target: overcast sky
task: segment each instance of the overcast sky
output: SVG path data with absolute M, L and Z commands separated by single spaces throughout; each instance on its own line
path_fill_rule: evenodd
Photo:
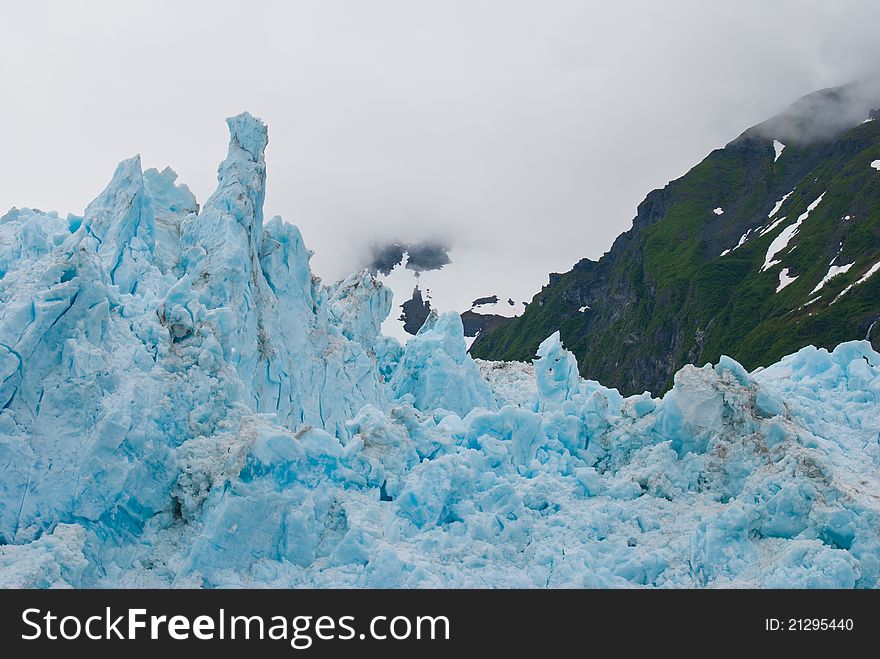
M 599 257 L 631 222 L 636 206 L 648 191 L 678 177 L 708 153 L 806 93 L 875 71 L 880 61 L 880 1 L 866 0 L 527 1 L 219 1 L 57 2 L 0 0 L 0 84 L 3 137 L 0 152 L 0 209 L 21 205 L 78 213 L 106 185 L 118 160 L 140 152 L 146 167 L 172 166 L 202 202 L 210 193 L 228 141 L 224 117 L 246 109 L 269 123 L 267 217 L 278 214 L 301 228 L 319 274 L 332 279 L 361 264 L 369 244 L 383 240 L 439 238 L 534 293 L 551 270 L 564 271 L 582 256 Z

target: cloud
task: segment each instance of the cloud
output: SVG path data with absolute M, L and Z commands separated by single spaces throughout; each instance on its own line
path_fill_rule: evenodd
M 431 241 L 452 246 L 454 261 L 479 281 L 495 278 L 491 288 L 463 293 L 471 299 L 496 289 L 495 279 L 522 296 L 539 288 L 550 271 L 563 271 L 582 257 L 598 257 L 629 224 L 643 195 L 686 171 L 709 152 L 813 90 L 846 82 L 869 73 L 880 59 L 880 4 L 870 0 L 688 1 L 684 0 L 615 2 L 495 0 L 257 2 L 156 0 L 150 3 L 86 2 L 21 3 L 5 7 L 0 29 L 0 78 L 3 82 L 4 147 L 0 159 L 0 207 L 29 205 L 79 213 L 102 188 L 119 160 L 140 152 L 147 167 L 172 166 L 202 202 L 211 192 L 226 143 L 224 118 L 246 109 L 270 123 L 266 217 L 278 213 L 301 228 L 319 274 L 333 279 L 366 262 L 375 243 Z
M 440 269 L 452 262 L 449 255 L 450 248 L 441 244 L 432 242 L 410 243 L 394 242 L 373 246 L 370 259 L 364 266 L 374 273 L 388 274 L 395 266 L 401 263 L 406 255 L 406 263 L 405 267 L 416 272 L 421 272 Z
M 771 139 L 777 139 L 786 144 L 809 143 L 829 139 L 868 119 L 870 113 L 880 107 L 880 77 L 871 76 L 836 88 L 819 90 L 800 99 L 784 111 L 746 132 L 746 135 L 758 135 Z

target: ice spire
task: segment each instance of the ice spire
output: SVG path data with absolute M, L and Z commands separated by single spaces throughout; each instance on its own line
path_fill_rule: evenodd
M 218 187 L 207 201 L 203 213 L 230 214 L 246 230 L 256 250 L 262 233 L 266 170 L 264 153 L 268 140 L 268 129 L 264 123 L 246 112 L 226 119 L 230 134 L 230 138 L 227 157 L 218 168 Z
M 268 140 L 267 127 L 260 120 L 245 112 L 227 119 L 230 135 L 227 158 L 218 167 L 218 185 L 198 215 L 189 216 L 182 224 L 181 241 L 183 269 L 190 276 L 201 303 L 209 309 L 227 308 L 233 312 L 236 323 L 234 344 L 240 352 L 238 359 L 250 357 L 253 362 L 254 342 L 260 321 L 256 316 L 256 299 L 266 285 L 260 268 L 259 255 L 263 229 L 263 206 L 265 190 L 266 166 L 263 153 Z
M 535 361 L 535 368 L 539 401 L 541 411 L 549 404 L 560 404 L 566 400 L 570 400 L 578 391 L 580 384 L 579 372 L 575 356 L 564 348 L 561 341 L 559 331 L 557 331 L 541 343 L 537 351 L 539 359 Z
M 150 262 L 154 244 L 155 224 L 151 199 L 145 189 L 140 156 L 135 156 L 121 162 L 117 167 L 110 182 L 103 192 L 89 204 L 84 213 L 84 224 L 88 233 L 98 240 L 97 251 L 113 282 L 124 292 L 131 292 L 135 286 L 142 266 Z

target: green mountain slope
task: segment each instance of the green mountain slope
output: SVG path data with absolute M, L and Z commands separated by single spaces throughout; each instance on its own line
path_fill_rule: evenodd
M 880 315 L 880 163 L 880 119 L 863 122 L 880 99 L 850 85 L 809 95 L 778 116 L 748 131 L 722 149 L 716 150 L 686 175 L 649 194 L 639 207 L 632 229 L 621 235 L 600 261 L 582 260 L 569 273 L 550 275 L 550 284 L 534 297 L 523 315 L 476 339 L 470 354 L 487 359 L 531 359 L 540 341 L 558 328 L 567 347 L 576 353 L 582 374 L 630 393 L 663 391 L 671 385 L 671 375 L 686 363 L 706 363 L 728 353 L 752 370 L 808 344 L 830 347 L 847 340 L 864 338 Z M 834 271 L 839 273 L 814 292 L 818 284 Z M 778 159 L 774 139 L 786 145 Z M 880 325 L 870 338 L 880 345 Z

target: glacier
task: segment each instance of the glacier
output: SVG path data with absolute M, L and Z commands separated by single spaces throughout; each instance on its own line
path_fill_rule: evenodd
M 366 271 L 329 285 L 313 275 L 300 230 L 278 217 L 263 219 L 268 131 L 263 122 L 246 113 L 228 119 L 230 148 L 218 171 L 218 188 L 202 206 L 172 170 L 143 169 L 138 156 L 121 162 L 107 187 L 79 216 L 14 207 L 0 222 L 0 586 L 15 587 L 748 587 L 876 588 L 880 583 L 880 357 L 866 341 L 847 342 L 830 351 L 811 346 L 751 374 L 733 359 L 680 370 L 667 394 L 628 397 L 580 376 L 575 358 L 554 334 L 542 342 L 533 364 L 472 361 L 457 313 L 435 314 L 405 346 L 379 331 L 393 304 L 391 291 Z

